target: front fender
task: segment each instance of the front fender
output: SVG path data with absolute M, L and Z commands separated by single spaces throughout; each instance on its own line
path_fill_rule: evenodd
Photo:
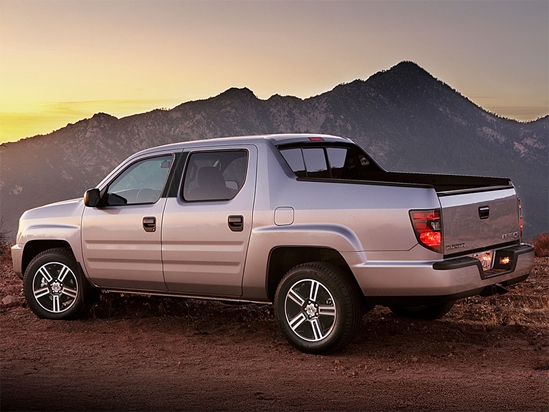
M 40 225 L 30 226 L 20 233 L 18 237 L 18 243 L 12 247 L 12 258 L 14 271 L 21 277 L 30 261 L 39 253 L 45 250 L 60 247 L 69 247 L 72 251 L 77 261 L 81 262 L 81 258 L 82 254 L 80 238 L 80 227 L 72 225 L 59 225 L 50 224 L 46 225 Z
M 70 247 L 77 261 L 82 262 L 82 252 L 80 236 L 80 229 L 83 204 L 80 199 L 76 199 L 44 206 L 26 211 L 20 219 L 16 243 L 12 250 L 13 265 L 15 273 L 23 273 L 26 266 L 35 255 L 46 249 L 57 247 Z

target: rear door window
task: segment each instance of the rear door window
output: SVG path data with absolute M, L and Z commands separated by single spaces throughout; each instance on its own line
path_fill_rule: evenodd
M 229 200 L 235 197 L 242 187 L 246 179 L 248 160 L 248 152 L 245 150 L 227 150 L 223 151 L 217 151 L 199 152 L 191 153 L 188 159 L 184 177 L 184 181 L 182 191 L 182 198 L 187 201 L 216 201 Z

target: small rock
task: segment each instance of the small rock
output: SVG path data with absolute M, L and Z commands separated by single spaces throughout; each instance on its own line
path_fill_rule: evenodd
M 19 299 L 17 297 L 10 295 L 8 295 L 2 299 L 2 304 L 6 306 L 13 306 L 18 304 L 19 303 Z

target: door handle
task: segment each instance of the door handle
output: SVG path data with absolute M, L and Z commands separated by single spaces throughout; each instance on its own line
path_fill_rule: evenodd
M 240 215 L 230 215 L 228 218 L 228 225 L 231 231 L 238 232 L 239 232 L 243 231 L 244 221 L 244 217 Z
M 146 232 L 155 232 L 156 230 L 156 218 L 154 217 L 144 217 L 143 220 L 143 227 Z
M 490 210 L 489 206 L 483 206 L 478 208 L 479 214 L 480 219 L 488 219 L 490 214 Z

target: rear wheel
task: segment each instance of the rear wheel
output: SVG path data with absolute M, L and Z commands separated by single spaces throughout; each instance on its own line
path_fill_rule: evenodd
M 275 296 L 275 312 L 282 331 L 289 343 L 301 351 L 308 353 L 327 353 L 342 349 L 355 337 L 362 318 L 362 304 L 358 290 L 346 272 L 333 265 L 322 262 L 316 262 L 299 265 L 290 270 L 284 277 L 280 283 Z
M 23 281 L 25 296 L 31 310 L 39 317 L 50 319 L 72 319 L 80 317 L 90 309 L 95 300 L 96 292 L 80 272 L 72 253 L 67 249 L 58 248 L 47 250 L 39 254 L 34 258 L 26 269 Z
M 389 306 L 390 309 L 395 315 L 403 317 L 418 319 L 433 320 L 441 318 L 445 315 L 451 310 L 454 305 L 454 301 L 453 301 L 436 304 L 425 305 L 415 306 Z

